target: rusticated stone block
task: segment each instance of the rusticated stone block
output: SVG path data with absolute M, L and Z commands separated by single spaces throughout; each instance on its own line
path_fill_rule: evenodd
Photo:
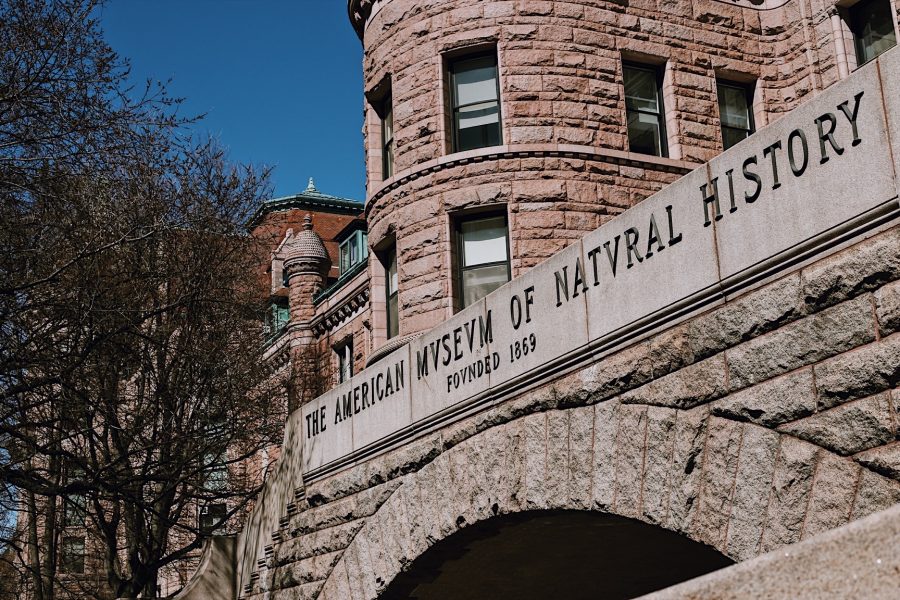
M 569 416 L 571 411 L 554 410 L 546 413 L 547 433 L 547 451 L 545 473 L 545 488 L 548 506 L 552 508 L 568 508 L 568 478 L 569 470 L 568 466 L 569 448 Z
M 894 228 L 882 234 L 866 240 L 839 253 L 816 263 L 804 269 L 802 273 L 804 301 L 812 311 L 841 302 L 865 292 L 874 290 L 887 283 L 900 278 L 900 228 Z
M 671 496 L 669 504 L 669 528 L 678 531 L 687 532 L 699 506 L 698 499 L 700 491 L 703 454 L 709 418 L 708 407 L 703 406 L 690 410 L 677 412 L 671 480 Z
M 852 511 L 851 519 L 858 519 L 900 503 L 900 483 L 886 478 L 867 470 L 863 469 Z
M 818 397 L 818 404 L 820 409 L 833 407 L 848 400 L 874 394 L 895 387 L 900 381 L 900 334 L 894 334 L 877 342 L 833 358 L 814 367 Z
M 662 407 L 648 407 L 647 412 L 647 433 L 645 466 L 641 492 L 643 517 L 651 523 L 667 523 L 668 516 L 675 436 L 676 410 Z
M 761 544 L 760 551 L 765 552 L 800 540 L 812 486 L 815 468 L 817 448 L 813 445 L 803 441 L 784 436 L 781 439 L 780 452 L 775 471 L 774 482 L 766 515 L 766 523 Z
M 885 393 L 844 404 L 802 419 L 779 426 L 778 430 L 808 441 L 844 456 L 862 451 L 892 441 L 895 436 L 894 417 L 887 393 Z
M 567 487 L 568 493 L 567 506 L 580 509 L 590 510 L 593 475 L 592 468 L 593 464 L 594 424 L 595 415 L 593 406 L 568 410 L 569 416 L 568 464 L 568 476 Z
M 900 281 L 895 281 L 881 288 L 874 293 L 876 308 L 876 314 L 878 321 L 880 333 L 884 337 L 900 330 Z M 897 254 L 900 255 L 900 247 L 898 247 Z
M 612 507 L 615 493 L 616 456 L 617 438 L 619 427 L 620 406 L 618 400 L 612 400 L 595 405 L 594 430 L 594 448 L 592 460 L 592 475 L 593 479 L 592 498 L 593 507 L 600 510 L 607 510 Z
M 724 306 L 690 321 L 685 325 L 688 339 L 694 355 L 698 358 L 706 357 L 747 340 L 764 334 L 805 315 L 800 293 L 800 278 L 798 273 L 783 278 L 728 303 Z
M 563 386 L 559 387 L 561 394 L 582 396 L 586 402 L 598 402 L 638 386 L 650 380 L 653 375 L 648 343 L 642 343 L 632 346 L 603 359 L 587 368 L 580 371 L 576 378 L 567 379 Z
M 364 597 L 359 594 L 354 594 L 354 591 L 350 588 L 347 575 L 347 564 L 342 560 L 337 566 L 334 572 L 324 584 L 321 590 L 320 598 L 324 600 L 332 600 L 338 598 L 345 598 L 351 600 Z
M 641 488 L 643 477 L 648 407 L 622 405 L 619 410 L 619 426 L 616 449 L 615 493 L 613 507 L 618 514 L 635 517 L 641 513 Z
M 654 380 L 621 396 L 622 402 L 626 404 L 644 404 L 682 408 L 690 408 L 723 396 L 727 391 L 725 357 L 721 354 Z
M 857 462 L 878 473 L 896 480 L 900 480 L 900 442 L 895 442 L 890 444 L 865 451 L 853 457 Z
M 730 386 L 733 391 L 848 350 L 872 341 L 875 336 L 875 325 L 870 296 L 862 296 L 790 324 L 780 329 L 726 351 L 730 374 Z
M 811 368 L 805 368 L 761 383 L 734 393 L 715 401 L 711 405 L 713 414 L 751 422 L 770 427 L 807 416 L 816 410 L 816 395 Z
M 817 465 L 815 479 L 802 535 L 803 539 L 840 526 L 846 523 L 849 517 L 855 494 L 856 486 L 861 473 L 859 467 L 849 460 L 837 457 L 827 452 L 821 452 L 819 461 Z
M 699 539 L 716 548 L 723 548 L 731 512 L 743 430 L 743 424 L 715 417 L 711 417 L 708 424 L 708 434 L 703 454 L 702 477 L 699 509 L 690 528 Z
M 524 441 L 524 495 L 527 509 L 533 509 L 547 508 L 547 500 L 545 490 L 547 443 L 546 413 L 542 413 L 522 418 L 522 433 Z
M 744 425 L 741 442 L 729 521 L 727 527 L 727 536 L 724 547 L 727 555 L 738 560 L 743 560 L 757 555 L 765 521 L 765 511 L 761 508 L 767 505 L 773 480 L 776 461 L 779 449 L 779 437 L 777 433 L 755 425 Z

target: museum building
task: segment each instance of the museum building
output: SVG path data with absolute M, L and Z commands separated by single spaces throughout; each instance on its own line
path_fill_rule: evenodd
M 900 57 L 896 0 L 627 0 L 350 0 L 347 12 L 363 44 L 366 203 L 328 196 L 310 183 L 305 192 L 263 204 L 250 226 L 271 251 L 258 276 L 272 297 L 266 325 L 267 356 L 291 412 L 276 465 L 243 530 L 236 538 L 214 538 L 181 598 L 627 598 L 665 589 L 659 597 L 764 596 L 800 597 L 814 589 L 862 597 L 891 597 L 900 584 L 900 283 Z M 853 547 L 854 561 L 834 559 Z

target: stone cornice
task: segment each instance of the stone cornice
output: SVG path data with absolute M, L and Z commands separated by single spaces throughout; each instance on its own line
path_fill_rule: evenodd
M 320 336 L 327 332 L 332 331 L 362 308 L 368 304 L 369 294 L 369 287 L 367 279 L 363 279 L 358 288 L 344 298 L 340 303 L 321 314 L 316 316 L 311 323 L 312 331 L 316 336 Z
M 350 21 L 360 40 L 363 40 L 364 33 L 375 4 L 379 0 L 348 0 L 348 14 Z M 757 10 L 759 11 L 777 9 L 788 3 L 791 0 L 713 0 L 721 3 L 742 8 Z M 385 4 L 391 0 L 381 0 L 381 4 Z
M 394 176 L 382 182 L 374 189 L 366 203 L 366 217 L 368 218 L 373 205 L 382 197 L 391 191 L 425 175 L 447 169 L 472 163 L 504 159 L 527 158 L 564 158 L 596 161 L 622 165 L 635 166 L 684 175 L 701 165 L 696 163 L 654 156 L 588 146 L 565 144 L 511 144 L 455 153 L 430 160 L 398 173 Z

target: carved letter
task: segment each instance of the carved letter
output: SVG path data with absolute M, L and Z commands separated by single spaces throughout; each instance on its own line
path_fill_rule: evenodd
M 778 175 L 777 162 L 777 155 L 776 150 L 782 147 L 781 141 L 779 140 L 764 149 L 763 152 L 764 157 L 771 154 L 772 171 L 773 179 L 772 190 L 776 189 L 781 186 Z
M 862 90 L 854 98 L 855 103 L 852 112 L 848 109 L 848 101 L 841 103 L 838 107 L 850 122 L 852 128 L 853 140 L 851 145 L 855 146 L 861 143 L 861 140 L 858 135 L 857 118 L 860 104 L 860 100 L 864 93 Z
M 756 189 L 752 194 L 745 192 L 745 201 L 748 203 L 752 203 L 757 200 L 761 192 L 762 183 L 759 175 L 755 171 L 751 171 L 747 168 L 750 164 L 757 165 L 757 158 L 755 155 L 746 159 L 743 164 L 742 171 L 745 178 L 749 181 L 754 181 L 756 185 Z
M 806 137 L 804 133 L 801 129 L 796 129 L 789 134 L 788 141 L 788 154 L 790 167 L 794 176 L 799 176 L 803 174 L 808 164 L 808 146 Z M 794 150 L 794 140 L 800 139 L 802 151 L 802 163 L 798 168 Z
M 838 145 L 834 138 L 833 134 L 835 130 L 837 122 L 834 113 L 826 113 L 815 119 L 815 121 L 818 131 L 821 157 L 820 164 L 826 163 L 830 158 L 827 154 L 825 143 L 827 140 L 837 155 L 841 155 L 844 151 L 842 147 Z M 829 121 L 829 128 L 828 133 L 824 132 L 822 124 L 825 120 Z
M 639 233 L 635 228 L 631 227 L 624 232 L 626 243 L 626 249 L 628 261 L 627 268 L 633 267 L 632 254 L 637 258 L 638 262 L 642 262 L 643 259 L 636 246 L 639 238 Z

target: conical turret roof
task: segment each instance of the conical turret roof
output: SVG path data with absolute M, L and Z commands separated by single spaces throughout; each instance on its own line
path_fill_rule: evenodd
M 321 238 L 313 229 L 311 216 L 308 213 L 304 218 L 302 229 L 287 245 L 285 252 L 285 261 L 289 261 L 298 259 L 311 260 L 315 260 L 330 263 L 330 258 Z

